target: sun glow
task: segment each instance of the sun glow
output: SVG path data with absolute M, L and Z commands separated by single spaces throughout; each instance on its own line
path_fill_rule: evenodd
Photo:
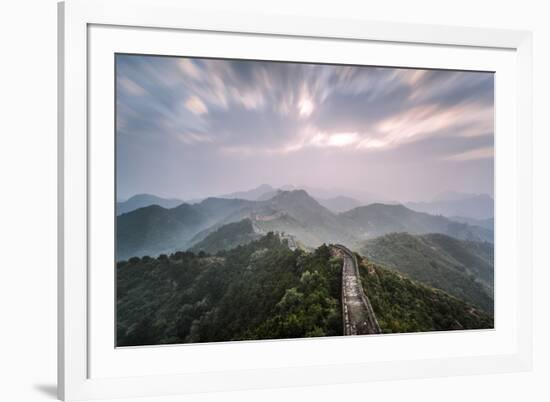
M 358 133 L 335 133 L 328 136 L 327 146 L 342 147 L 351 145 L 357 142 L 358 138 Z
M 299 106 L 299 110 L 300 116 L 304 117 L 308 117 L 313 112 L 314 106 L 313 102 L 308 98 L 304 98 L 300 101 Z

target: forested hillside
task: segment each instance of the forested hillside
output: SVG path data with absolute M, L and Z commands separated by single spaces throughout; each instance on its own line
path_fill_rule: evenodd
M 413 279 L 442 290 L 461 299 L 469 302 L 492 314 L 493 310 L 493 244 L 484 242 L 464 241 L 440 234 L 412 235 L 405 233 L 394 233 L 367 241 L 359 249 L 360 253 L 374 262 L 384 265 L 400 272 Z
M 494 328 L 493 316 L 478 308 L 454 297 L 442 291 L 416 282 L 394 271 L 363 260 L 360 264 L 360 270 L 364 289 L 370 300 L 380 326 L 384 333 L 394 333 L 411 332 Z
M 330 248 L 324 244 L 311 252 L 289 249 L 285 241 L 271 233 L 258 240 L 212 255 L 204 253 L 179 252 L 154 258 L 148 257 L 134 257 L 117 263 L 117 342 L 119 346 L 261 339 L 293 338 L 342 335 L 341 298 L 341 259 L 331 256 Z M 425 331 L 464 328 L 492 328 L 491 316 L 443 292 L 417 283 L 376 265 L 369 264 L 360 267 L 364 286 L 378 317 L 383 332 Z
M 308 255 L 300 251 L 292 251 L 272 233 L 259 240 L 212 257 L 202 253 L 178 252 L 169 256 L 163 255 L 157 258 L 133 258 L 117 265 L 117 342 L 118 346 L 166 343 L 198 342 L 341 335 L 342 327 L 340 313 L 340 262 L 331 258 L 329 248 L 325 246 Z
M 202 240 L 189 249 L 189 251 L 196 252 L 203 251 L 209 253 L 216 253 L 223 250 L 231 249 L 258 239 L 261 235 L 256 233 L 250 219 L 244 219 L 244 220 L 227 224 L 210 233 Z

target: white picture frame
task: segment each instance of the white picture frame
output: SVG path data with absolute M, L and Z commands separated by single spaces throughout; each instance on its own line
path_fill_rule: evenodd
M 184 393 L 353 382 L 374 380 L 530 370 L 532 358 L 531 321 L 531 227 L 532 223 L 531 154 L 531 36 L 530 32 L 344 20 L 324 20 L 297 16 L 229 14 L 188 8 L 178 0 L 69 0 L 59 4 L 59 237 L 58 386 L 59 398 L 66 400 L 155 396 Z M 278 40 L 333 43 L 332 61 L 346 57 L 346 46 L 373 46 L 379 48 L 382 60 L 393 65 L 407 63 L 403 54 L 392 56 L 391 47 L 415 47 L 416 65 L 450 68 L 461 59 L 459 67 L 473 69 L 486 63 L 504 78 L 501 88 L 510 95 L 497 120 L 495 176 L 508 177 L 499 187 L 510 201 L 499 205 L 497 190 L 497 233 L 502 232 L 502 258 L 496 257 L 496 271 L 506 269 L 506 277 L 495 285 L 507 290 L 511 296 L 507 304 L 500 304 L 500 311 L 506 311 L 509 322 L 496 316 L 495 331 L 450 333 L 442 343 L 432 334 L 379 337 L 351 337 L 320 340 L 293 340 L 235 344 L 201 345 L 149 348 L 134 353 L 145 366 L 164 361 L 167 368 L 164 372 L 140 371 L 129 351 L 121 363 L 113 360 L 114 346 L 96 341 L 109 323 L 97 323 L 94 313 L 101 308 L 93 292 L 108 290 L 109 285 L 90 271 L 95 258 L 89 241 L 104 230 L 90 216 L 98 190 L 90 191 L 94 178 L 103 173 L 94 160 L 108 159 L 97 152 L 98 127 L 109 127 L 109 109 L 90 112 L 91 105 L 102 104 L 97 96 L 110 91 L 109 87 L 96 87 L 104 78 L 93 67 L 102 63 L 100 53 L 108 55 L 123 50 L 141 50 L 145 53 L 174 53 L 172 36 L 202 34 L 237 37 L 235 54 L 245 57 L 255 50 L 252 43 L 239 47 L 238 40 L 270 41 L 275 45 Z M 375 350 L 398 342 L 399 337 L 407 337 L 402 346 L 416 345 L 415 354 L 401 358 L 370 357 L 347 353 L 340 357 L 337 350 Z M 204 364 L 200 371 L 181 371 L 169 357 L 190 352 Z M 436 353 L 437 348 L 444 350 L 449 343 L 457 346 L 452 354 Z M 282 46 L 263 46 L 266 58 Z M 159 35 L 163 35 L 164 48 L 154 49 Z M 314 358 L 322 347 L 331 358 Z M 467 52 L 477 52 L 478 60 L 462 56 Z M 289 364 L 276 359 L 287 352 Z M 251 358 L 255 355 L 262 356 L 262 365 Z M 483 342 L 496 345 L 483 351 Z M 241 355 L 239 365 L 228 362 Z M 499 224 L 498 216 L 508 217 L 505 223 Z M 133 35 L 140 35 L 139 48 Z M 214 356 L 225 356 L 224 364 Z M 491 53 L 497 54 L 493 65 Z M 428 345 L 435 348 L 429 354 Z

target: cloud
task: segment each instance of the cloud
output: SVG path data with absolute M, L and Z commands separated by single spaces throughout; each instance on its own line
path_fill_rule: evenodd
M 208 160 L 218 156 L 221 163 L 227 160 L 252 160 L 258 155 L 274 159 L 297 158 L 315 153 L 330 153 L 333 163 L 345 166 L 349 160 L 367 160 L 382 164 L 430 160 L 434 163 L 463 164 L 492 158 L 492 140 L 494 129 L 494 78 L 492 73 L 477 72 L 332 65 L 131 55 L 117 55 L 117 138 L 136 153 L 139 146 L 145 154 L 153 147 L 171 151 L 183 169 L 192 169 L 185 161 L 202 157 Z M 281 173 L 290 168 L 281 163 L 275 169 Z
M 446 157 L 447 160 L 453 161 L 457 161 L 461 162 L 482 159 L 488 159 L 494 157 L 494 149 L 491 145 L 491 147 L 487 147 L 475 149 L 449 156 Z
M 493 105 L 492 74 L 484 73 L 432 70 L 302 64 L 229 60 L 125 56 L 118 83 L 129 92 L 144 98 L 138 101 L 127 98 L 125 112 L 131 111 L 149 122 L 140 126 L 150 133 L 156 124 L 157 131 L 172 130 L 173 134 L 185 132 L 196 133 L 198 128 L 211 132 L 212 146 L 246 145 L 268 150 L 297 150 L 314 143 L 329 145 L 327 138 L 339 138 L 336 133 L 355 133 L 355 141 L 346 141 L 342 148 L 370 151 L 397 146 L 431 136 L 448 135 L 477 136 L 493 130 Z M 139 127 L 130 125 L 123 126 L 125 130 Z M 310 139 L 303 139 L 304 132 L 309 133 Z M 121 121 L 132 120 L 121 115 Z M 183 103 L 185 111 L 177 107 Z
M 179 141 L 180 141 L 185 144 L 206 143 L 212 142 L 213 138 L 207 134 L 201 133 L 183 132 L 185 133 L 180 133 L 176 135 Z
M 132 80 L 126 77 L 121 77 L 118 82 L 120 87 L 121 88 L 129 94 L 132 95 L 137 96 L 141 96 L 146 94 L 146 90 L 138 84 Z
M 322 137 L 320 142 L 316 140 L 315 144 L 321 144 L 322 146 L 337 147 L 343 147 L 358 143 L 358 133 L 333 133 L 333 134 L 329 134 Z
M 188 110 L 197 115 L 201 115 L 209 112 L 206 106 L 199 97 L 195 96 L 190 96 L 185 102 L 185 106 Z
M 202 79 L 203 77 L 202 71 L 198 68 L 192 60 L 187 58 L 181 58 L 177 60 L 177 64 L 180 70 L 187 76 L 193 79 L 198 80 Z
M 492 130 L 492 109 L 486 108 L 475 103 L 470 103 L 447 107 L 435 104 L 429 104 L 412 107 L 406 111 L 384 119 L 374 124 L 374 131 L 378 132 L 381 139 L 385 139 L 388 145 L 409 142 L 423 136 L 440 135 L 445 132 L 450 132 L 454 135 L 463 136 L 471 136 L 482 135 Z

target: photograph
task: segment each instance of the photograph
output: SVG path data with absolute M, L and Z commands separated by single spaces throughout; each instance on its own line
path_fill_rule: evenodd
M 115 198 L 112 205 L 115 224 L 115 301 L 116 347 L 328 337 L 494 329 L 494 91 L 494 72 L 280 61 L 118 53 L 114 55 L 115 83 Z
M 23 0 L 3 3 L 1 92 L 3 103 L 1 146 L 2 198 L 2 301 L 1 402 L 101 401 L 108 402 L 354 402 L 368 399 L 383 402 L 549 402 L 550 348 L 549 234 L 550 230 L 550 120 L 547 108 L 550 77 L 550 25 L 543 1 L 468 1 L 455 5 L 433 0 L 384 2 L 291 0 L 202 0 Z

